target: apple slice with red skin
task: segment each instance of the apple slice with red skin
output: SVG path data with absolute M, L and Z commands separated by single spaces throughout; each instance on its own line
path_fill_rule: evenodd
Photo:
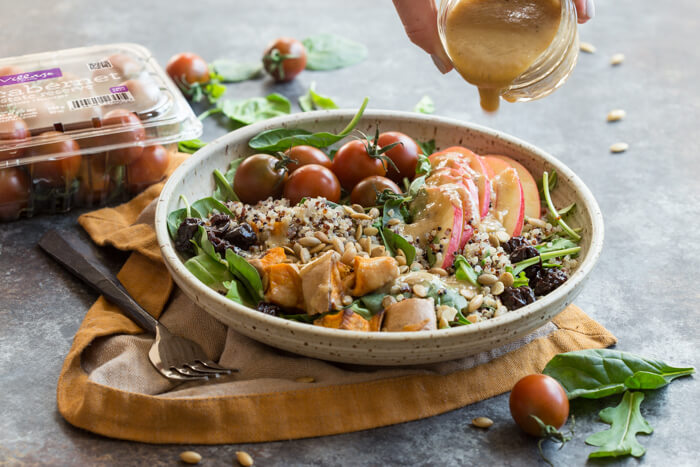
M 498 174 L 493 180 L 496 197 L 495 210 L 502 214 L 502 223 L 507 233 L 512 236 L 519 236 L 523 228 L 525 205 L 522 186 L 517 172 L 515 168 L 509 167 Z
M 460 154 L 471 170 L 472 170 L 478 175 L 474 179 L 478 190 L 480 211 L 480 217 L 483 218 L 487 216 L 490 208 L 491 196 L 491 181 L 492 175 L 489 175 L 488 169 L 484 163 L 482 158 L 469 149 L 459 146 L 453 146 L 430 156 L 431 164 L 433 160 L 440 161 L 445 154 L 454 153 Z
M 521 164 L 508 156 L 498 155 L 492 155 L 487 157 L 492 157 L 503 160 L 516 169 L 522 186 L 525 203 L 525 216 L 529 218 L 540 218 L 541 210 L 539 191 L 536 181 L 528 170 Z
M 486 166 L 489 173 L 492 179 L 505 170 L 513 166 L 507 161 L 497 157 L 491 155 L 482 156 L 483 161 Z

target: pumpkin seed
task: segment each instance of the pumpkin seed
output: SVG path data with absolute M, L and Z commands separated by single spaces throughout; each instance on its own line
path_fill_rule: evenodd
M 500 275 L 499 280 L 505 287 L 509 287 L 513 285 L 514 281 L 514 277 L 511 273 L 506 271 Z
M 627 143 L 623 142 L 618 142 L 610 146 L 610 151 L 613 153 L 620 153 L 624 152 L 628 150 L 629 146 Z
M 480 284 L 485 285 L 491 285 L 495 284 L 498 280 L 498 279 L 495 275 L 487 273 L 478 276 L 477 280 Z
M 505 286 L 502 281 L 497 281 L 491 288 L 491 293 L 496 296 L 499 295 L 504 292 L 505 288 Z
M 180 459 L 184 462 L 188 464 L 197 464 L 202 460 L 202 456 L 198 453 L 194 451 L 185 451 L 180 454 Z
M 624 110 L 620 109 L 615 109 L 613 110 L 612 110 L 608 113 L 606 118 L 608 122 L 613 122 L 621 120 L 626 117 L 626 113 Z
M 625 58 L 624 54 L 620 53 L 617 53 L 612 56 L 610 61 L 611 65 L 616 66 L 622 64 Z
M 482 305 L 484 300 L 484 296 L 480 294 L 474 296 L 469 302 L 467 309 L 470 313 L 475 311 Z
M 237 451 L 236 453 L 236 457 L 239 464 L 244 467 L 249 467 L 253 465 L 254 463 L 253 458 L 247 453 L 243 451 Z
M 487 417 L 477 417 L 472 420 L 472 424 L 476 427 L 483 428 L 488 428 L 493 425 L 494 421 Z
M 596 47 L 590 43 L 586 42 L 580 42 L 580 50 L 584 52 L 593 54 L 596 50 Z
M 310 248 L 312 248 L 318 246 L 321 242 L 322 241 L 315 237 L 306 236 L 308 237 L 303 237 L 298 240 L 298 243 L 305 247 Z
M 364 228 L 364 234 L 368 236 L 374 236 L 378 234 L 378 229 L 372 226 L 371 226 Z

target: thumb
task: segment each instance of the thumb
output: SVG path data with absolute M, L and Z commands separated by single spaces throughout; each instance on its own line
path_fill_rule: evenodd
M 420 47 L 430 55 L 438 69 L 443 73 L 449 72 L 452 68 L 451 62 L 444 49 L 438 33 L 437 20 L 437 11 L 434 0 L 393 0 L 394 5 L 410 40 Z

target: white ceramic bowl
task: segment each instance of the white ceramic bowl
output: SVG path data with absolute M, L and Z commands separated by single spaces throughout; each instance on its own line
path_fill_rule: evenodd
M 339 132 L 353 116 L 354 110 L 333 110 L 290 115 L 248 126 L 228 134 L 207 145 L 179 167 L 166 183 L 158 202 L 155 224 L 158 242 L 165 262 L 177 284 L 184 293 L 213 316 L 238 332 L 269 345 L 302 355 L 339 362 L 375 365 L 403 365 L 429 363 L 459 358 L 495 348 L 526 335 L 549 321 L 566 307 L 578 294 L 601 252 L 603 241 L 603 219 L 597 203 L 589 190 L 573 172 L 552 156 L 525 142 L 491 129 L 459 121 L 414 113 L 387 111 L 366 111 L 356 129 L 372 135 L 378 123 L 383 131 L 394 130 L 403 132 L 418 140 L 436 139 L 437 149 L 462 144 L 480 154 L 501 154 L 509 156 L 522 163 L 538 180 L 544 170 L 557 170 L 559 180 L 553 196 L 555 205 L 562 207 L 576 201 L 577 206 L 570 223 L 583 229 L 578 268 L 564 284 L 548 295 L 527 306 L 499 317 L 472 325 L 436 331 L 390 333 L 369 333 L 331 329 L 272 317 L 233 302 L 205 286 L 186 269 L 169 236 L 166 221 L 168 213 L 180 207 L 178 200 L 181 194 L 191 201 L 210 195 L 214 191 L 213 169 L 225 170 L 233 159 L 254 153 L 247 144 L 251 137 L 263 130 L 280 127 L 298 127 L 313 131 Z

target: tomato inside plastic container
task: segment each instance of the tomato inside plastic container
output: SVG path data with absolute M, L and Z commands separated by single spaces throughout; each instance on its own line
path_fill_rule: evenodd
M 177 88 L 148 50 L 139 45 L 125 43 L 64 50 L 0 59 L 0 222 L 44 212 L 65 212 L 76 206 L 95 206 L 123 200 L 163 179 L 176 141 L 198 138 L 203 127 Z

